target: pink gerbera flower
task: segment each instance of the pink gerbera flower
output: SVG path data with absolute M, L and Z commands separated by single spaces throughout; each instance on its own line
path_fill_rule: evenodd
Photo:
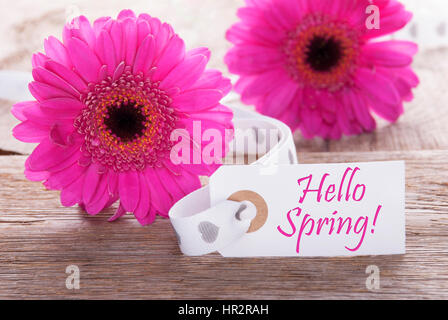
M 25 174 L 30 180 L 43 181 L 47 188 L 61 191 L 61 203 L 65 206 L 81 205 L 89 214 L 95 214 L 119 200 L 120 204 L 113 220 L 131 211 L 141 224 L 150 224 L 158 213 L 166 217 L 172 204 L 185 195 L 200 187 L 199 175 L 211 175 L 220 163 L 207 164 L 202 161 L 193 164 L 183 163 L 174 165 L 170 159 L 170 152 L 174 143 L 169 137 L 175 129 L 193 131 L 193 121 L 200 121 L 202 131 L 212 128 L 221 132 L 223 136 L 232 129 L 232 111 L 218 103 L 230 90 L 232 84 L 217 71 L 205 69 L 210 56 L 209 49 L 201 48 L 186 52 L 184 42 L 173 30 L 171 26 L 145 14 L 136 17 L 131 10 L 123 10 L 116 20 L 106 17 L 98 19 L 91 25 L 83 15 L 65 26 L 62 42 L 51 36 L 45 42 L 45 53 L 35 54 L 32 59 L 34 80 L 28 87 L 36 100 L 15 104 L 12 112 L 22 123 L 15 127 L 13 134 L 20 141 L 40 143 L 27 160 Z M 207 144 L 194 142 L 191 153 L 200 152 Z M 224 151 L 228 141 L 222 141 Z
M 242 97 L 242 101 L 248 104 L 254 104 L 261 113 L 278 118 L 288 124 L 293 129 L 299 128 L 307 139 L 316 136 L 338 140 L 343 134 L 352 135 L 372 131 L 377 127 L 371 111 L 391 122 L 396 121 L 403 112 L 403 101 L 413 100 L 411 89 L 417 86 L 419 80 L 410 67 L 414 55 L 417 51 L 417 45 L 411 42 L 401 41 L 373 42 L 375 38 L 397 31 L 408 23 L 412 16 L 397 0 L 246 0 L 247 6 L 238 10 L 240 21 L 227 31 L 227 39 L 235 45 L 227 54 L 225 60 L 231 72 L 241 76 L 235 87 Z M 369 24 L 375 22 L 371 5 L 379 9 L 379 30 Z

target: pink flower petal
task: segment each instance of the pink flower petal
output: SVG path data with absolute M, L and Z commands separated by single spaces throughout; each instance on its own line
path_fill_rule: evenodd
M 113 79 L 116 80 L 121 76 L 125 68 L 125 64 L 123 60 L 117 67 L 114 72 Z
M 109 195 L 114 196 L 119 194 L 118 183 L 118 174 L 111 170 L 110 169 L 108 176 L 108 186 L 107 188 Z
M 133 19 L 127 18 L 122 21 L 122 25 L 123 35 L 125 39 L 126 43 L 126 46 L 125 55 L 124 59 L 127 65 L 133 65 L 136 52 L 137 48 L 137 28 Z
M 381 101 L 376 101 L 374 98 L 370 97 L 370 107 L 376 114 L 390 122 L 396 122 L 400 116 L 404 113 L 403 103 L 401 102 L 395 105 L 387 104 Z
M 53 143 L 49 139 L 45 139 L 37 146 L 29 157 L 29 169 L 33 171 L 46 171 L 57 165 L 61 162 L 68 158 L 72 155 L 79 150 L 76 146 L 70 147 L 62 147 Z
M 54 119 L 73 119 L 79 114 L 81 109 L 85 107 L 79 100 L 72 99 L 66 98 L 56 98 L 52 99 L 45 100 L 40 103 L 41 109 L 43 113 L 49 115 L 50 117 L 54 115 Z
M 284 56 L 279 49 L 254 45 L 240 45 L 229 50 L 225 57 L 225 62 L 228 66 L 230 72 L 237 74 L 248 73 L 248 74 L 264 72 L 277 68 L 282 67 L 284 63 Z
M 84 16 L 80 16 L 77 21 L 79 28 L 80 39 L 85 41 L 91 49 L 94 49 L 96 44 L 96 39 L 94 31 L 88 19 Z
M 339 106 L 338 113 L 337 122 L 342 131 L 345 135 L 350 135 L 354 134 L 352 127 L 351 122 L 347 113 L 345 110 L 347 108 L 351 108 L 351 106 L 345 106 L 344 104 L 340 104 Z
M 384 42 L 377 42 L 365 45 L 363 49 L 363 57 L 368 63 L 388 67 L 406 67 L 412 63 L 412 56 L 417 52 L 418 48 L 416 44 L 411 42 L 403 41 L 386 41 Z
M 46 184 L 47 188 L 54 190 L 61 190 L 67 187 L 85 174 L 85 168 L 81 167 L 75 162 L 70 165 L 70 166 L 63 169 L 59 171 L 53 172 L 49 176 Z
M 187 171 L 182 173 L 182 175 L 176 176 L 170 175 L 171 178 L 178 187 L 180 191 L 179 190 L 179 195 L 176 197 L 178 201 L 180 198 L 185 196 L 198 189 L 201 188 L 201 184 L 200 180 L 198 176 Z
M 102 31 L 98 38 L 97 47 L 97 51 L 101 60 L 103 64 L 107 66 L 108 74 L 112 77 L 117 65 L 117 61 L 115 55 L 115 48 L 111 37 L 108 32 Z
M 145 177 L 149 187 L 152 201 L 152 204 L 155 208 L 159 214 L 167 216 L 169 210 L 174 203 L 170 195 L 166 192 L 164 188 L 161 188 L 162 183 L 159 179 L 158 175 L 157 175 L 155 170 L 151 168 L 147 168 L 145 172 Z
M 123 33 L 122 26 L 119 22 L 115 21 L 114 20 L 111 24 L 110 34 L 112 39 L 115 50 L 115 56 L 118 63 L 121 63 L 124 59 L 125 50 L 125 46 L 123 42 L 124 37 Z
M 86 106 L 78 100 L 74 99 L 66 98 L 55 98 L 53 99 L 44 100 L 40 104 L 41 108 L 46 109 L 51 112 L 58 112 L 58 118 L 61 118 L 61 115 L 68 115 L 68 117 L 72 119 Z
M 357 72 L 356 78 L 357 84 L 371 96 L 374 100 L 378 100 L 377 99 L 383 103 L 391 105 L 396 105 L 401 103 L 400 97 L 396 90 L 392 84 L 387 78 L 380 74 L 376 72 L 365 69 L 360 68 Z
M 30 91 L 34 98 L 35 98 L 39 101 L 60 97 L 73 98 L 73 96 L 65 91 L 57 88 L 51 85 L 36 81 L 34 81 L 30 83 L 28 87 Z
M 34 172 L 30 170 L 27 168 L 25 168 L 24 174 L 27 179 L 31 181 L 42 181 L 47 179 L 49 174 L 47 173 L 49 172 Z
M 243 89 L 241 98 L 244 103 L 250 104 L 253 98 L 257 98 L 266 94 L 270 92 L 280 86 L 283 81 L 289 81 L 288 77 L 286 76 L 284 71 L 280 69 L 275 69 L 260 74 Z
M 129 18 L 129 19 L 133 20 L 136 19 L 136 15 L 135 14 L 132 10 L 128 9 L 125 9 L 121 11 L 120 12 L 118 15 L 117 20 L 122 21 Z
M 91 215 L 95 215 L 99 213 L 107 207 L 111 200 L 111 196 L 107 193 L 106 186 L 107 185 L 104 181 L 105 179 L 106 178 L 102 177 L 98 185 L 98 189 L 95 193 L 95 197 L 92 199 L 90 203 L 86 204 L 86 209 L 87 213 Z
M 64 80 L 57 75 L 41 67 L 33 69 L 32 73 L 35 80 L 49 85 L 62 90 L 66 92 L 76 98 L 80 98 L 80 93 L 72 86 Z
M 34 101 L 26 101 L 22 102 L 14 104 L 11 110 L 11 112 L 17 119 L 21 121 L 25 121 L 27 119 L 23 113 L 24 110 L 31 108 L 35 108 L 39 106 L 38 102 Z
M 193 86 L 188 90 L 203 89 L 216 89 L 221 91 L 224 96 L 228 94 L 232 89 L 232 85 L 230 79 L 223 77 L 222 73 L 216 70 L 206 70 Z
M 75 131 L 73 127 L 69 128 L 65 126 L 55 123 L 52 127 L 50 131 L 50 141 L 53 143 L 62 147 L 66 147 L 71 145 L 70 137 L 72 132 Z
M 36 53 L 38 54 L 33 54 L 32 59 L 32 67 L 35 68 L 42 66 L 44 66 L 46 62 L 50 60 L 48 57 L 41 53 Z
M 28 108 L 23 110 L 23 114 L 26 118 L 28 120 L 40 125 L 46 125 L 51 127 L 54 123 L 55 123 L 62 119 L 58 118 L 57 119 L 58 114 L 50 112 L 44 112 L 40 106 L 35 106 L 37 107 Z M 65 119 L 66 120 L 62 120 L 62 122 L 72 122 L 72 121 Z
M 146 72 L 153 64 L 155 56 L 155 42 L 154 38 L 150 33 L 143 41 L 137 52 L 133 69 L 133 72 L 136 74 L 140 72 Z
M 168 42 L 164 51 L 158 59 L 155 64 L 157 68 L 152 78 L 155 81 L 159 81 L 165 78 L 166 75 L 185 58 L 185 45 L 182 39 L 176 35 L 172 38 Z
M 297 84 L 288 80 L 275 89 L 267 92 L 262 104 L 259 105 L 258 110 L 260 110 L 265 114 L 269 115 L 273 117 L 277 117 L 281 116 L 285 112 L 289 112 L 287 111 L 299 106 L 291 106 L 291 102 L 292 102 L 297 92 L 298 87 Z
M 383 3 L 388 4 L 384 7 L 380 7 L 380 14 L 381 12 L 380 21 L 380 29 L 365 29 L 362 31 L 366 31 L 365 37 L 369 39 L 378 37 L 386 35 L 392 33 L 401 29 L 411 20 L 413 15 L 409 12 L 404 10 L 404 6 L 400 3 L 396 1 L 383 1 Z
M 148 22 L 144 20 L 140 19 L 139 19 L 137 23 L 137 47 L 140 47 L 144 39 L 149 35 L 150 35 L 151 30 Z
M 119 173 L 119 190 L 120 200 L 127 212 L 134 212 L 137 206 L 140 197 L 139 176 L 137 172 L 128 171 L 130 172 Z
M 149 24 L 151 29 L 151 33 L 156 36 L 159 32 L 162 25 L 161 21 L 158 18 L 154 17 L 150 17 L 149 15 L 145 14 L 141 14 L 140 17 L 141 17 L 147 21 L 148 21 Z
M 171 29 L 169 25 L 165 23 L 164 23 L 162 24 L 161 24 L 157 32 L 153 31 L 154 37 L 155 35 L 156 47 L 156 57 L 160 57 L 161 55 L 164 51 L 172 35 Z M 151 27 L 153 26 L 151 23 Z
M 162 168 L 161 168 L 154 172 L 158 175 L 159 181 L 164 182 L 161 186 L 161 188 L 165 191 L 163 192 L 169 193 L 172 200 L 171 203 L 170 208 L 175 203 L 186 195 L 184 192 L 176 182 L 177 176 L 172 174 L 172 172 L 166 169 Z M 168 211 L 166 214 L 162 212 L 159 214 L 164 215 L 164 216 L 168 214 Z M 197 182 L 194 179 L 193 182 Z
M 90 82 L 94 82 L 98 79 L 98 75 L 101 65 L 97 57 L 91 49 L 82 41 L 77 38 L 72 37 L 68 41 L 67 46 L 69 54 L 74 66 L 85 81 Z
M 252 28 L 241 22 L 234 25 L 227 31 L 226 35 L 226 39 L 231 42 L 235 44 L 242 44 L 247 43 L 252 45 L 256 45 L 275 46 L 281 44 L 285 37 L 285 33 L 274 29 L 269 26 L 258 26 Z
M 97 19 L 96 19 L 93 24 L 93 29 L 96 37 L 98 37 L 100 34 L 104 29 L 108 30 L 109 29 L 108 26 L 110 26 L 111 18 L 112 17 L 101 17 Z
M 73 67 L 68 54 L 68 53 L 65 47 L 59 40 L 52 36 L 49 37 L 49 38 L 44 41 L 44 46 L 46 54 L 49 58 L 58 63 L 69 68 Z
M 17 139 L 23 142 L 34 143 L 39 143 L 43 140 L 49 136 L 50 127 L 43 125 L 39 125 L 30 121 L 24 121 L 16 126 L 13 130 L 13 136 Z
M 139 175 L 140 183 L 140 188 L 141 192 L 140 199 L 139 203 L 134 213 L 137 220 L 143 225 L 147 225 L 153 222 L 156 216 L 155 210 L 151 208 L 151 195 L 144 175 Z
M 188 112 L 198 112 L 198 111 L 216 106 L 223 97 L 222 92 L 218 90 L 208 89 L 199 89 L 197 90 L 188 91 L 178 95 L 173 98 L 173 106 L 177 107 L 180 110 Z
M 114 215 L 108 219 L 109 222 L 113 222 L 125 215 L 127 213 L 123 206 L 121 202 L 120 202 L 119 206 L 116 211 Z
M 266 18 L 270 23 L 274 25 L 278 28 L 282 28 L 286 32 L 291 30 L 296 27 L 300 19 L 297 4 L 289 0 L 279 0 L 273 5 L 269 6 L 269 10 L 266 11 Z
M 84 183 L 84 176 L 82 175 L 78 178 L 72 183 L 61 191 L 61 203 L 63 206 L 70 207 L 81 202 L 82 200 L 82 191 Z
M 264 12 L 255 7 L 242 7 L 244 8 L 239 8 L 237 12 L 237 16 L 247 24 L 251 26 L 257 26 L 257 25 L 265 23 Z
M 95 193 L 97 190 L 98 185 L 102 177 L 103 176 L 98 173 L 98 166 L 94 164 L 89 166 L 85 174 L 85 182 L 83 190 L 83 203 L 88 204 L 90 203 L 92 199 L 95 195 Z
M 80 157 L 82 157 L 80 150 L 79 152 L 79 145 L 78 143 L 76 148 L 78 149 L 78 150 L 71 155 L 50 168 L 47 170 L 52 174 L 55 172 L 62 171 L 66 169 L 74 164 L 78 164 Z M 86 168 L 87 167 L 82 167 L 82 171 L 84 172 Z
M 79 77 L 76 73 L 71 70 L 68 69 L 64 66 L 54 61 L 48 61 L 44 64 L 45 68 L 52 72 L 56 74 L 61 78 L 63 79 L 72 86 L 80 93 L 85 93 L 87 90 L 87 86 L 83 79 Z
M 188 51 L 185 55 L 185 57 L 192 57 L 192 56 L 200 54 L 205 56 L 207 59 L 207 63 L 210 59 L 211 55 L 211 50 L 206 47 L 197 47 L 199 48 L 192 49 Z
M 374 119 L 370 113 L 366 102 L 363 96 L 358 93 L 352 92 L 346 92 L 346 99 L 347 103 L 351 105 L 355 115 L 357 119 L 362 126 L 365 130 L 365 131 L 369 132 L 373 131 L 376 127 L 376 123 Z
M 199 79 L 205 68 L 206 62 L 206 57 L 202 55 L 197 55 L 190 58 L 186 59 L 172 70 L 160 84 L 161 89 L 169 89 L 173 87 L 177 87 L 184 90 L 188 89 L 190 87 Z

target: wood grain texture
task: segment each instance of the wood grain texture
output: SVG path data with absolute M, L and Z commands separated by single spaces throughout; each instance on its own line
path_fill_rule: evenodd
M 169 221 L 159 218 L 152 226 L 142 227 L 129 215 L 114 223 L 106 222 L 113 209 L 91 218 L 76 208 L 65 208 L 60 205 L 58 192 L 47 191 L 38 183 L 26 181 L 22 173 L 25 156 L 0 156 L 0 298 L 107 298 L 226 299 L 292 299 L 341 298 L 348 299 L 395 298 L 399 299 L 448 298 L 448 173 L 447 169 L 448 151 L 403 151 L 399 152 L 313 153 L 298 153 L 302 163 L 362 161 L 406 159 L 406 178 L 407 254 L 398 256 L 376 256 L 349 258 L 283 258 L 225 259 L 216 254 L 200 257 L 185 257 L 180 253 Z M 376 292 L 367 291 L 365 284 L 367 265 L 377 264 L 381 271 L 381 289 Z M 81 290 L 67 290 L 65 268 L 72 264 L 80 266 Z
M 58 192 L 46 191 L 41 184 L 27 181 L 22 174 L 25 157 L 12 155 L 30 153 L 35 146 L 19 142 L 11 137 L 11 129 L 18 123 L 9 112 L 13 101 L 0 100 L 0 298 L 111 298 L 222 299 L 226 298 L 243 299 L 353 298 L 368 299 L 448 298 L 448 125 L 447 92 L 448 72 L 447 49 L 420 50 L 413 65 L 422 82 L 415 92 L 415 100 L 405 105 L 406 113 L 394 126 L 380 120 L 374 133 L 344 138 L 339 141 L 305 140 L 296 132 L 296 143 L 301 162 L 312 163 L 403 159 L 407 161 L 407 255 L 347 258 L 301 258 L 225 259 L 216 254 L 203 257 L 191 258 L 182 256 L 168 220 L 159 219 L 151 226 L 141 227 L 133 217 L 127 216 L 113 224 L 106 219 L 113 214 L 114 207 L 92 218 L 77 208 L 65 208 L 60 205 Z M 51 34 L 59 36 L 67 15 L 77 10 L 91 18 L 106 15 L 115 16 L 124 3 L 119 0 L 110 0 L 106 7 L 103 2 L 84 0 L 41 1 L 33 5 L 27 0 L 18 0 L 10 4 L 0 20 L 0 41 L 6 44 L 0 48 L 0 69 L 30 71 L 31 54 L 42 49 L 43 39 Z M 184 0 L 134 0 L 128 6 L 138 12 L 147 12 L 173 24 L 190 48 L 207 45 L 213 53 L 209 66 L 228 73 L 222 57 L 231 45 L 223 39 L 225 31 L 236 19 L 235 10 L 243 4 L 244 0 L 189 0 L 186 6 Z M 381 289 L 377 292 L 367 292 L 365 268 L 372 264 L 379 265 L 381 272 Z M 66 267 L 72 264 L 79 266 L 81 274 L 81 289 L 73 291 L 65 289 Z M 239 104 L 238 95 L 227 100 L 232 104 Z

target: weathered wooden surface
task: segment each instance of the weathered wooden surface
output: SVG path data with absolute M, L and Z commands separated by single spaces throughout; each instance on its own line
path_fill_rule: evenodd
M 448 48 L 427 49 L 419 37 L 421 50 L 413 65 L 422 82 L 415 92 L 415 100 L 405 105 L 406 113 L 397 124 L 390 125 L 380 121 L 377 131 L 371 134 L 345 138 L 340 141 L 306 140 L 295 134 L 300 161 L 309 163 L 403 159 L 407 161 L 407 255 L 400 256 L 323 259 L 224 259 L 217 255 L 194 258 L 183 257 L 179 251 L 169 221 L 160 218 L 152 226 L 142 227 L 130 216 L 113 223 L 107 223 L 107 217 L 113 214 L 113 208 L 95 217 L 89 217 L 76 208 L 64 208 L 59 204 L 59 193 L 45 190 L 41 184 L 26 181 L 22 173 L 24 157 L 12 154 L 28 154 L 34 147 L 14 140 L 9 132 L 17 122 L 8 112 L 14 101 L 0 100 L 0 298 L 209 298 L 293 299 L 298 298 L 443 298 L 448 299 L 448 125 L 448 92 L 445 87 L 448 82 Z M 0 24 L 0 69 L 30 71 L 30 59 L 33 52 L 41 50 L 44 38 L 51 34 L 59 36 L 66 17 L 80 12 L 91 18 L 106 15 L 115 15 L 124 6 L 121 0 L 111 0 L 106 2 L 84 0 L 42 1 L 17 0 L 9 3 L 1 15 Z M 218 68 L 228 75 L 222 56 L 231 45 L 222 39 L 226 29 L 236 20 L 235 12 L 244 0 L 217 0 L 135 0 L 125 5 L 139 12 L 147 12 L 172 24 L 190 47 L 209 46 L 213 53 L 209 67 Z M 366 290 L 366 266 L 379 265 L 381 273 L 381 288 L 377 293 Z M 81 289 L 72 291 L 65 288 L 66 267 L 73 264 L 80 267 Z M 419 27 L 428 25 L 417 20 Z M 238 99 L 232 98 L 231 103 L 237 103 Z
M 216 254 L 202 257 L 184 257 L 179 250 L 168 220 L 159 219 L 151 226 L 141 227 L 130 215 L 114 223 L 107 222 L 107 217 L 112 214 L 112 209 L 94 217 L 89 217 L 77 208 L 64 208 L 60 205 L 57 192 L 46 191 L 40 184 L 26 181 L 22 173 L 25 156 L 0 156 L 0 298 L 176 298 L 218 298 L 288 299 L 305 298 L 448 298 L 448 173 L 447 169 L 448 151 L 341 153 L 299 153 L 301 162 L 334 162 L 403 159 L 407 161 L 406 177 L 407 255 L 347 258 L 287 258 L 225 259 Z M 379 266 L 381 273 L 381 289 L 375 293 L 366 290 L 366 267 L 373 264 Z M 67 266 L 73 264 L 80 268 L 81 290 L 68 290 L 65 286 Z

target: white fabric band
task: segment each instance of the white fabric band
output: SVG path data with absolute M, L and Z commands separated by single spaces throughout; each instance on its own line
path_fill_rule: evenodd
M 169 213 L 170 220 L 178 238 L 180 249 L 185 255 L 194 256 L 206 254 L 221 250 L 244 235 L 248 230 L 252 220 L 256 215 L 256 208 L 251 202 L 238 202 L 227 200 L 211 207 L 210 200 L 209 187 L 205 186 L 181 199 L 171 209 Z M 238 134 L 252 129 L 253 134 L 246 135 L 247 139 L 254 139 L 253 145 L 267 146 L 266 154 L 250 165 L 274 166 L 280 164 L 297 164 L 297 158 L 296 149 L 291 131 L 288 126 L 278 120 L 239 108 L 233 108 L 234 112 L 235 137 L 234 142 L 239 140 Z M 248 151 L 246 147 L 233 143 L 229 151 L 243 155 Z M 269 145 L 271 141 L 267 141 L 266 132 L 277 132 L 278 136 L 274 139 L 268 139 L 275 141 L 275 145 Z

